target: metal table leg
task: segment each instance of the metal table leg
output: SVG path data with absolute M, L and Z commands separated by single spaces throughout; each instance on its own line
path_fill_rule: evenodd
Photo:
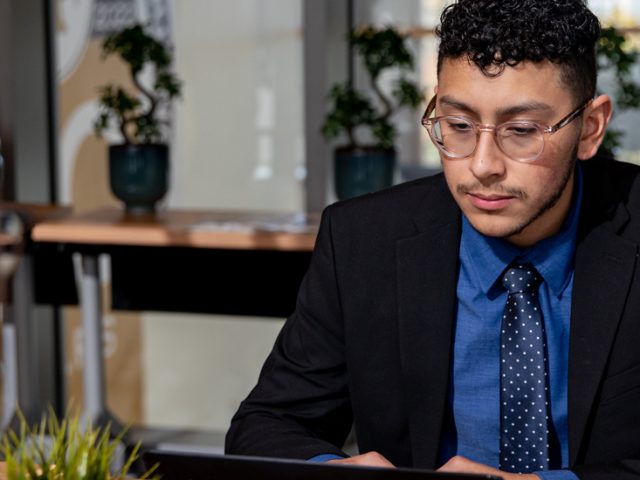
M 121 433 L 123 428 L 121 424 L 108 410 L 106 403 L 105 368 L 103 349 L 102 310 L 102 295 L 99 271 L 99 259 L 97 254 L 82 253 L 82 260 L 80 299 L 82 322 L 84 333 L 84 410 L 83 414 L 85 422 L 90 422 L 95 426 L 105 426 L 110 423 L 112 434 L 117 435 Z
M 87 420 L 94 421 L 101 417 L 106 411 L 106 404 L 102 330 L 102 312 L 101 291 L 98 264 L 98 255 L 82 254 L 82 261 L 81 288 L 80 297 L 81 311 L 84 334 L 84 414 Z
M 9 428 L 16 412 L 18 407 L 18 386 L 17 357 L 16 348 L 17 342 L 14 324 L 8 322 L 6 313 L 7 311 L 6 305 L 0 305 L 1 310 L 0 315 L 2 322 L 2 347 L 3 359 L 2 363 L 3 385 L 3 403 L 2 419 L 0 424 L 0 428 L 3 432 Z

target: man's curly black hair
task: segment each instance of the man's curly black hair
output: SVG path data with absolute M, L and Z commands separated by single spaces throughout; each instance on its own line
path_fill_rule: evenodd
M 439 73 L 444 59 L 457 59 L 465 56 L 487 76 L 498 76 L 506 66 L 514 66 L 524 61 L 538 62 L 549 61 L 561 66 L 563 80 L 572 91 L 578 101 L 583 101 L 595 95 L 597 74 L 596 44 L 600 35 L 600 24 L 597 18 L 588 8 L 585 0 L 459 0 L 444 10 L 441 17 L 441 24 L 436 31 L 440 39 L 438 66 Z

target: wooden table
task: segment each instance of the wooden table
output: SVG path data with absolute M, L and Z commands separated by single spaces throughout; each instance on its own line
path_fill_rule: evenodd
M 292 223 L 298 216 L 290 214 L 199 210 L 178 210 L 162 211 L 154 215 L 132 217 L 115 208 L 105 208 L 87 213 L 72 215 L 38 223 L 32 233 L 32 240 L 39 242 L 50 242 L 76 244 L 95 244 L 157 246 L 182 246 L 198 248 L 258 249 L 296 251 L 309 251 L 313 249 L 317 228 L 317 217 L 310 217 L 307 224 Z
M 134 217 L 125 215 L 121 210 L 107 208 L 86 213 L 70 215 L 37 223 L 32 232 L 32 241 L 41 244 L 52 244 L 82 254 L 82 264 L 80 305 L 85 336 L 85 366 L 84 375 L 85 415 L 98 423 L 110 417 L 105 405 L 105 389 L 101 323 L 102 311 L 98 256 L 102 253 L 112 254 L 112 281 L 115 290 L 117 282 L 128 292 L 120 302 L 125 308 L 138 309 L 149 304 L 167 306 L 169 310 L 180 310 L 173 302 L 180 291 L 165 287 L 171 276 L 163 270 L 154 271 L 160 263 L 164 267 L 173 258 L 184 266 L 185 262 L 196 269 L 200 260 L 193 260 L 193 252 L 216 251 L 215 270 L 225 267 L 230 278 L 239 277 L 219 295 L 221 303 L 236 290 L 256 280 L 250 275 L 239 275 L 239 269 L 256 270 L 258 261 L 263 255 L 278 256 L 265 265 L 269 271 L 260 274 L 275 276 L 286 258 L 293 255 L 296 260 L 296 272 L 304 272 L 314 245 L 317 229 L 317 219 L 284 214 L 199 210 L 179 210 L 161 211 L 155 215 Z M 146 299 L 147 303 L 138 303 L 133 297 L 137 294 L 146 296 L 138 275 L 148 269 L 154 283 Z M 219 313 L 229 313 L 229 305 L 223 303 Z M 244 298 L 241 306 L 246 309 L 249 302 Z M 215 310 L 203 307 L 194 311 Z M 185 271 L 176 276 L 183 280 Z M 246 263 L 240 263 L 244 257 L 250 258 Z M 223 259 L 230 256 L 232 260 L 226 263 Z M 295 291 L 300 280 L 295 278 Z M 120 261 L 113 265 L 113 256 Z M 121 273 L 126 268 L 130 271 Z

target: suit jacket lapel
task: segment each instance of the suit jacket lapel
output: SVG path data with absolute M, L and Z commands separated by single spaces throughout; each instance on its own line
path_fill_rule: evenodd
M 596 393 L 603 375 L 628 292 L 635 265 L 638 245 L 616 234 L 628 222 L 628 212 L 622 203 L 611 202 L 607 204 L 601 203 L 600 199 L 611 199 L 614 195 L 603 193 L 602 176 L 589 182 L 589 177 L 585 175 L 585 192 L 576 254 L 572 306 L 569 354 L 568 416 L 569 440 L 569 462 L 572 466 L 578 459 Z
M 433 468 L 436 464 L 443 415 L 446 403 L 452 338 L 455 315 L 458 254 L 460 230 L 460 214 L 444 183 L 444 182 L 430 190 L 419 208 L 420 213 L 416 217 L 418 232 L 415 236 L 398 241 L 396 246 L 397 258 L 399 329 L 402 369 L 408 411 L 413 461 L 415 467 Z

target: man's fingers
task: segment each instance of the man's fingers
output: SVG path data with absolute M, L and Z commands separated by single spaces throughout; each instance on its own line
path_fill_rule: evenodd
M 463 472 L 468 473 L 477 473 L 477 465 L 469 460 L 463 457 L 459 456 L 454 456 L 438 469 L 438 471 L 445 472 L 454 472 L 459 473 Z
M 369 466 L 393 468 L 395 466 L 382 455 L 377 452 L 369 452 L 367 453 L 343 459 L 337 459 L 328 461 L 327 463 L 338 464 L 347 464 Z
M 539 480 L 539 477 L 534 474 L 515 474 L 507 473 L 486 465 L 475 462 L 461 456 L 454 456 L 447 462 L 437 470 L 441 472 L 467 473 L 478 474 L 486 474 L 501 477 L 505 480 Z

